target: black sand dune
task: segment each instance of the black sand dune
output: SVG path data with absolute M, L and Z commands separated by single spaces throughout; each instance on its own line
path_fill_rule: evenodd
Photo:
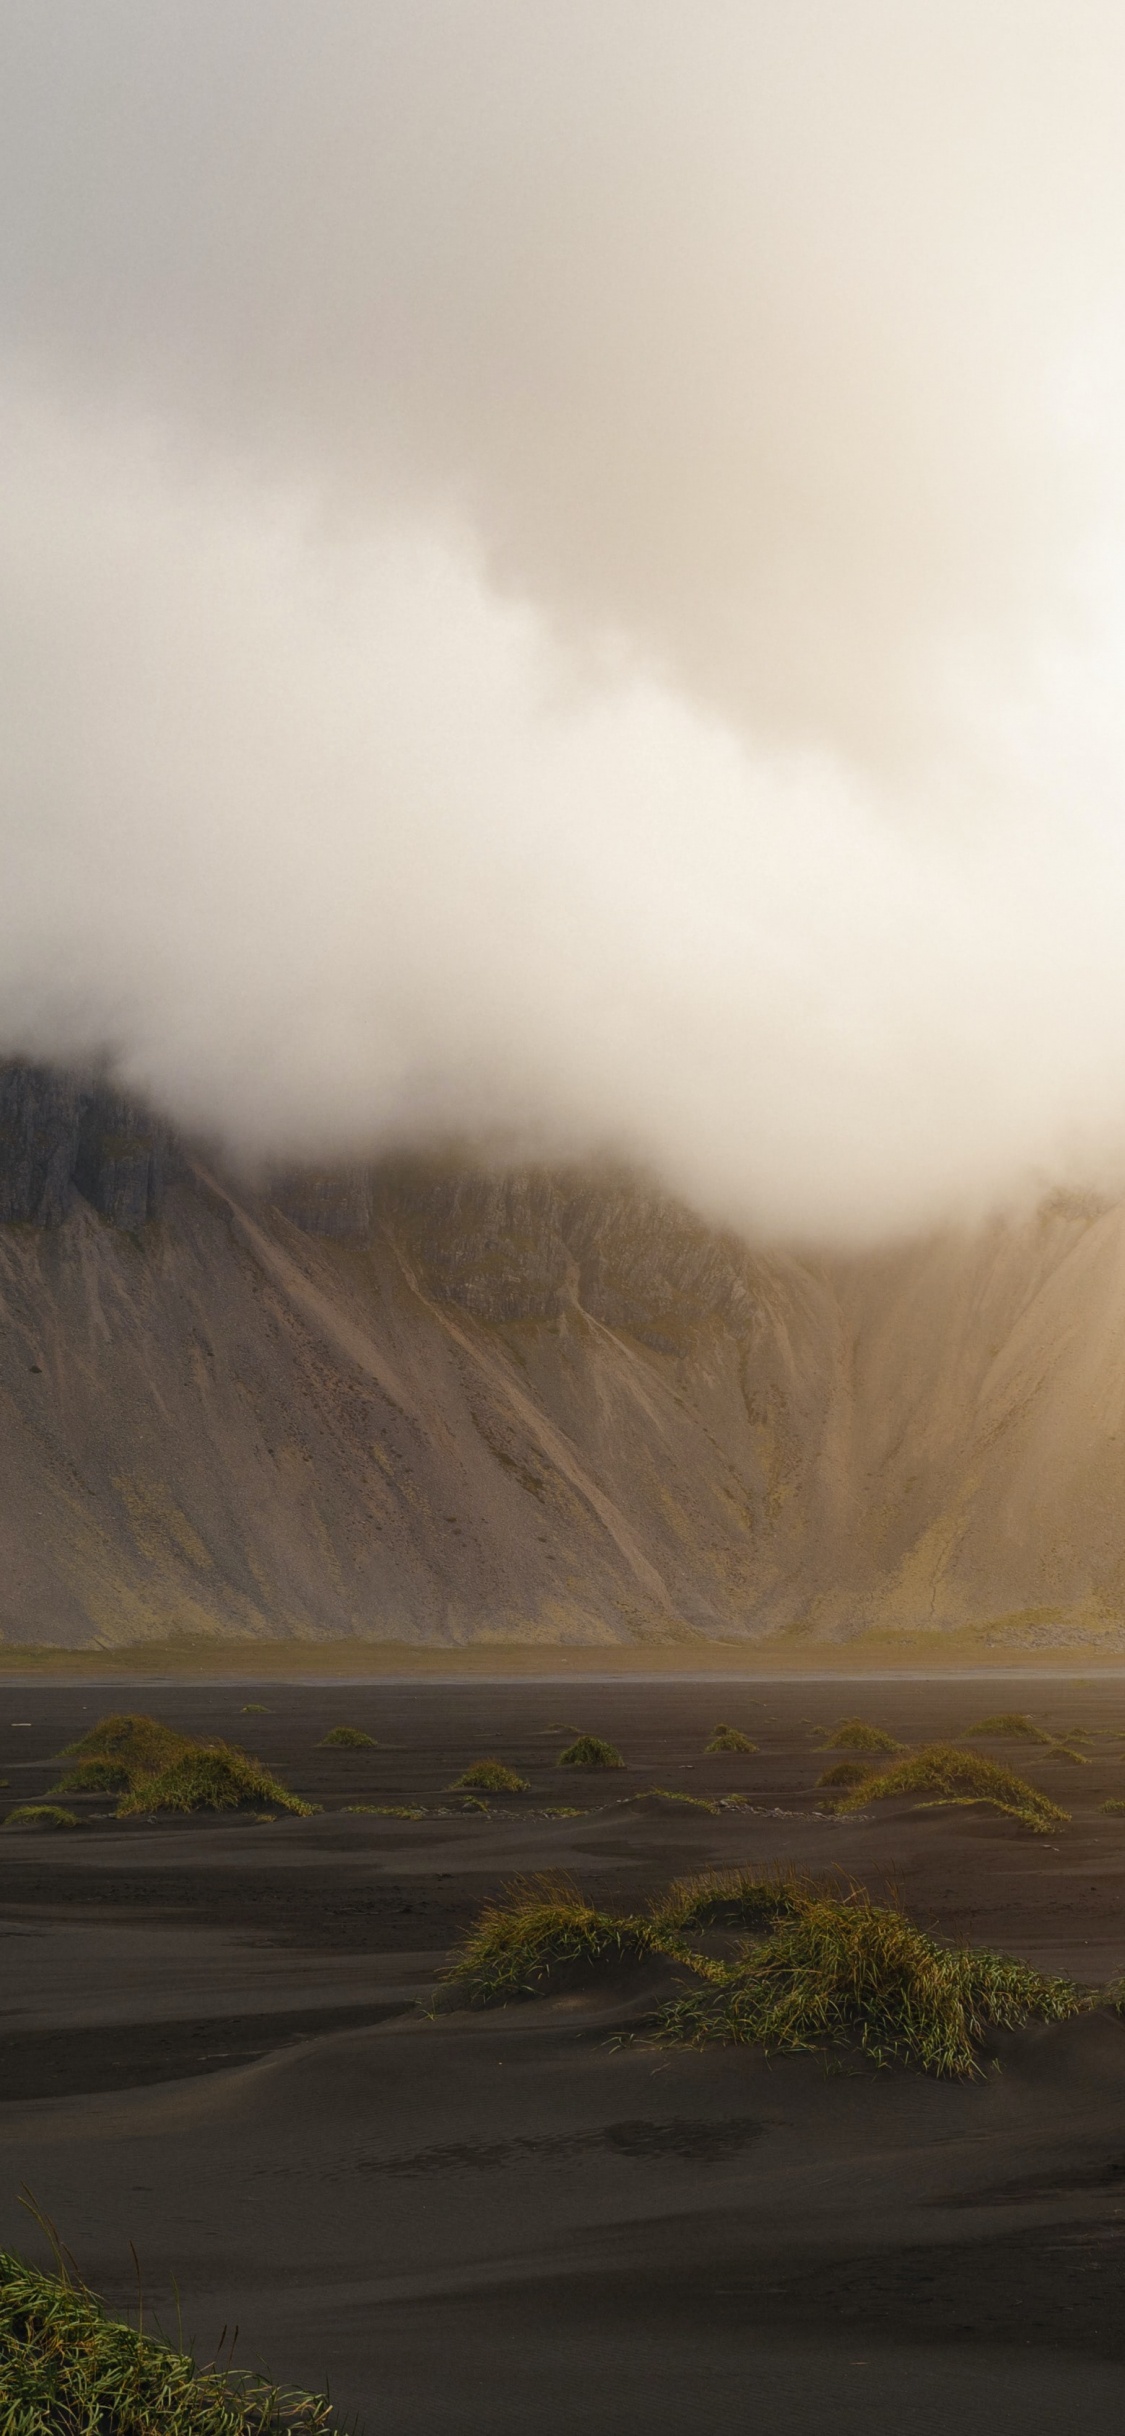
M 1100 1983 L 1125 1964 L 1125 1826 L 1097 1806 L 1125 1788 L 1125 1685 L 873 1685 L 845 1702 L 913 1741 L 958 1729 L 983 1710 L 1022 1705 L 1051 1727 L 1086 1726 L 1086 1767 L 1030 1745 L 1004 1754 L 1074 1811 L 1072 1826 L 1038 1839 L 984 1813 L 876 1811 L 842 1825 L 817 1814 L 815 1729 L 840 1715 L 840 1686 L 812 1682 L 723 1697 L 714 1685 L 550 1684 L 146 1689 L 146 1706 L 179 1727 L 242 1738 L 326 1811 L 312 1820 L 95 1821 L 64 1835 L 0 1835 L 5 1991 L 0 2043 L 0 2237 L 26 2249 L 39 2243 L 17 2201 L 23 2183 L 57 2222 L 89 2279 L 122 2308 L 135 2298 L 134 2242 L 150 2303 L 207 2347 L 237 2321 L 238 2355 L 332 2392 L 366 2427 L 411 2436 L 675 2434 L 728 2424 L 770 2430 L 1042 2431 L 1119 2424 L 1125 2367 L 1125 2026 L 1106 2011 L 998 2041 L 1002 2068 L 967 2086 L 872 2070 L 853 2057 L 764 2059 L 748 2051 L 668 2052 L 637 2033 L 645 1996 L 625 1975 L 572 1994 L 486 2013 L 420 2013 L 451 1941 L 488 1895 L 521 1870 L 566 1869 L 605 1903 L 636 1904 L 679 1871 L 736 1860 L 846 1869 L 877 1891 L 892 1880 L 916 1918 Z M 53 1780 L 52 1755 L 107 1705 L 95 1689 L 33 1685 L 0 1694 L 6 1799 L 36 1798 Z M 533 1788 L 486 1817 L 458 1812 L 445 1787 L 485 1751 L 516 1766 Z M 629 1792 L 652 1784 L 750 1794 L 755 1810 L 672 1823 L 628 1807 Z M 577 1778 L 553 1764 L 571 1724 L 609 1735 L 631 1762 L 627 1775 Z M 708 1728 L 733 1709 L 762 1748 L 751 1758 L 703 1759 Z M 415 1799 L 450 1810 L 419 1823 L 343 1813 L 341 1804 Z M 347 1717 L 383 1747 L 353 1754 L 317 1750 L 324 1729 Z

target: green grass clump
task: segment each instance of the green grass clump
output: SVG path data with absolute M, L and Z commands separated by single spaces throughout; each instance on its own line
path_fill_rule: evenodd
M 0 2254 L 0 2428 L 5 2436 L 283 2436 L 330 2436 L 330 2407 L 327 2400 L 273 2388 L 254 2375 L 237 2375 L 198 2365 L 188 2355 L 109 2316 L 87 2287 L 65 2275 L 45 2275 L 11 2254 Z
M 193 1748 L 158 1775 L 141 1780 L 118 1804 L 118 1817 L 158 1811 L 188 1812 L 258 1808 L 266 1804 L 307 1818 L 315 1808 L 283 1786 L 257 1762 L 224 1745 Z
M 653 1924 L 662 1939 L 675 1941 L 691 1931 L 708 1928 L 762 1930 L 798 1915 L 814 1889 L 813 1883 L 784 1872 L 763 1879 L 738 1869 L 709 1872 L 675 1881 L 652 1909 Z
M 402 1805 L 344 1804 L 344 1815 L 370 1815 L 416 1821 L 423 1819 L 428 1815 L 423 1808 Z
M 851 1760 L 844 1760 L 834 1764 L 817 1778 L 817 1789 L 829 1788 L 852 1787 L 869 1781 L 873 1773 L 868 1763 Z
M 876 1905 L 857 1890 L 842 1899 L 813 1894 L 755 1946 L 745 1946 L 739 1962 L 660 2010 L 658 2035 L 680 2044 L 701 2045 L 718 2041 L 760 2045 L 770 2052 L 801 2052 L 842 2044 L 857 2045 L 880 2066 L 902 2061 L 939 2077 L 968 2077 L 979 2073 L 978 2049 L 989 2028 L 1017 2028 L 1031 2019 L 1058 2020 L 1081 2010 L 1088 2001 L 1073 1984 L 990 1952 L 946 1949 L 896 1910 Z
M 853 1717 L 842 1720 L 823 1735 L 824 1748 L 834 1749 L 874 1751 L 890 1753 L 901 1749 L 900 1744 L 885 1731 L 862 1719 Z
M 81 1823 L 73 1812 L 54 1804 L 18 1805 L 8 1813 L 3 1822 L 4 1826 L 11 1828 L 56 1830 L 77 1827 Z
M 718 1724 L 706 1746 L 706 1754 L 732 1754 L 753 1755 L 759 1747 L 739 1729 L 728 1724 Z
M 118 1793 L 128 1789 L 131 1780 L 129 1770 L 121 1760 L 95 1756 L 77 1761 L 64 1771 L 51 1791 L 56 1794 L 67 1793 Z
M 330 1730 L 322 1739 L 319 1748 L 334 1748 L 354 1750 L 379 1748 L 377 1741 L 361 1729 L 347 1725 L 340 1725 Z
M 1051 1742 L 1051 1736 L 1022 1713 L 1005 1712 L 989 1716 L 965 1728 L 966 1735 L 999 1739 L 1020 1739 L 1045 1744 Z
M 1015 1773 L 978 1754 L 962 1752 L 950 1745 L 934 1745 L 879 1773 L 872 1773 L 850 1793 L 843 1794 L 837 1806 L 842 1813 L 862 1808 L 871 1802 L 911 1794 L 929 1794 L 951 1803 L 983 1802 L 1035 1832 L 1045 1833 L 1068 1822 L 1068 1814 Z
M 1100 1806 L 1101 1811 L 1105 1814 L 1113 1816 L 1125 1816 L 1125 1800 L 1115 1798 L 1104 1801 Z
M 588 1903 L 568 1879 L 536 1878 L 507 1888 L 504 1899 L 487 1907 L 455 1953 L 445 1975 L 448 1982 L 464 1991 L 474 2004 L 485 2005 L 545 1994 L 554 1978 L 578 1965 L 643 1959 L 659 1948 L 659 1934 L 651 1920 L 607 1915 Z
M 623 1768 L 625 1763 L 619 1751 L 610 1743 L 590 1734 L 580 1734 L 576 1740 L 559 1754 L 558 1765 L 588 1768 Z
M 657 1813 L 669 1809 L 678 1815 L 689 1814 L 713 1816 L 720 1815 L 719 1804 L 710 1799 L 660 1787 L 652 1787 L 628 1797 L 629 1806 Z
M 1089 1757 L 1066 1742 L 1061 1741 L 1050 1746 L 1046 1756 L 1055 1759 L 1062 1759 L 1073 1765 L 1090 1765 Z
M 456 1791 L 501 1794 L 525 1793 L 530 1790 L 530 1783 L 495 1758 L 487 1758 L 468 1767 L 450 1790 Z
M 188 1753 L 200 1747 L 196 1742 L 146 1715 L 115 1714 L 100 1719 L 87 1734 L 66 1748 L 65 1757 L 79 1759 L 103 1758 L 115 1761 L 125 1770 L 129 1784 L 136 1784 L 143 1777 L 157 1774 Z

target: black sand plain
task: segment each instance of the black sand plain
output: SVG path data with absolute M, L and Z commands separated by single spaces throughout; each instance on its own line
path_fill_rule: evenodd
M 80 1832 L 0 1835 L 0 1913 L 6 1962 L 0 2041 L 0 2242 L 46 2258 L 20 2187 L 54 2220 L 87 2279 L 123 2310 L 136 2304 L 138 2260 L 147 2311 L 209 2353 L 237 2325 L 236 2359 L 332 2392 L 345 2422 L 382 2436 L 681 2436 L 726 2426 L 780 2436 L 892 2429 L 906 2436 L 1125 2428 L 1125 2023 L 1106 2011 L 999 2039 L 980 2081 L 947 2085 L 843 2056 L 766 2059 L 742 2049 L 670 2052 L 644 2037 L 645 1990 L 627 1979 L 489 2013 L 424 2011 L 451 1944 L 489 1896 L 523 1873 L 565 1871 L 598 1901 L 633 1908 L 677 1874 L 723 1864 L 842 1870 L 953 1939 L 989 1944 L 1098 1985 L 1125 1971 L 1125 1823 L 1098 1806 L 1125 1791 L 1125 1679 L 1073 1680 L 586 1681 L 0 1685 L 0 1768 L 6 1804 L 39 1799 L 55 1779 L 54 1755 L 109 1709 L 132 1708 L 251 1749 L 325 1811 L 314 1819 L 112 1821 L 91 1801 Z M 1088 1734 L 1086 1766 L 1031 1745 L 983 1746 L 1064 1803 L 1073 1824 L 1041 1839 L 983 1812 L 883 1806 L 846 1823 L 818 1814 L 819 1729 L 859 1712 L 911 1743 L 960 1735 L 971 1720 L 1006 1708 Z M 445 1790 L 470 1760 L 495 1754 L 531 1779 L 532 1792 L 467 1814 Z M 675 1821 L 630 1810 L 627 1796 L 651 1785 L 748 1795 L 755 1808 Z M 579 1777 L 553 1763 L 574 1729 L 619 1743 L 629 1773 Z M 717 1720 L 740 1724 L 761 1747 L 750 1759 L 702 1756 Z M 373 1752 L 318 1750 L 324 1731 L 343 1721 L 378 1737 Z M 348 1803 L 445 1805 L 421 1822 L 347 1813 Z

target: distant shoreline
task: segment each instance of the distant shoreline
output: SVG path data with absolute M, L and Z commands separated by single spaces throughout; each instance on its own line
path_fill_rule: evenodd
M 153 1642 L 80 1650 L 34 1645 L 0 1649 L 0 1683 L 14 1685 L 35 1681 L 140 1682 L 356 1682 L 398 1680 L 438 1683 L 472 1682 L 665 1680 L 730 1682 L 1051 1678 L 1125 1679 L 1125 1651 L 1070 1646 L 1022 1650 L 982 1648 L 978 1637 L 954 1632 L 940 1648 L 938 1634 L 852 1644 L 706 1643 L 625 1646 L 479 1643 L 457 1646 L 390 1642 L 242 1641 Z

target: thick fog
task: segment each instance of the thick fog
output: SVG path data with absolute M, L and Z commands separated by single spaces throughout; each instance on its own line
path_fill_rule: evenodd
M 710 1212 L 765 1232 L 862 1240 L 1071 1182 L 1125 1179 L 1125 379 L 1125 15 L 1100 0 L 692 0 L 332 0 L 9 0 L 0 18 L 0 1050 L 112 1058 L 127 1081 L 251 1155 L 336 1154 L 451 1136 L 501 1156 L 609 1153 L 640 1159 Z

